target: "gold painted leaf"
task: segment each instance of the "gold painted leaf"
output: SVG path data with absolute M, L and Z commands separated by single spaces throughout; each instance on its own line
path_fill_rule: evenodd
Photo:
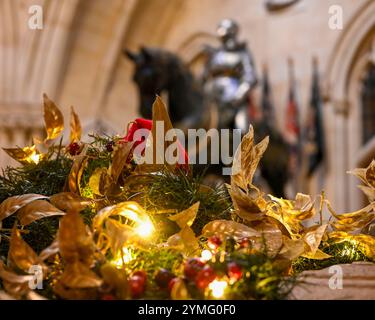
M 193 231 L 190 227 L 186 226 L 181 229 L 181 231 L 175 234 L 168 238 L 168 239 L 165 245 L 171 249 L 177 250 L 179 251 L 187 257 L 197 255 L 200 249 L 198 241 Z
M 25 194 L 23 195 L 10 197 L 3 201 L 0 206 L 0 221 L 15 213 L 17 211 L 28 204 L 36 200 L 40 199 L 44 199 L 48 198 L 47 196 L 36 194 Z
M 8 257 L 17 267 L 25 272 L 29 272 L 30 267 L 34 265 L 38 265 L 42 266 L 42 262 L 34 251 L 21 237 L 19 230 L 15 227 L 13 227 L 11 236 L 10 241 L 10 245 L 8 253 Z
M 4 151 L 11 157 L 17 161 L 22 164 L 30 164 L 34 163 L 35 164 L 37 163 L 44 158 L 45 158 L 45 155 L 43 154 L 38 153 L 38 152 L 35 145 L 34 145 L 30 147 L 27 146 L 23 148 L 3 148 Z
M 305 253 L 302 255 L 300 256 L 310 259 L 318 260 L 322 260 L 326 259 L 331 258 L 331 255 L 325 253 L 319 249 L 317 249 L 315 253 L 309 252 Z
M 123 224 L 118 221 L 111 219 L 107 219 L 105 223 L 105 229 L 104 233 L 109 241 L 112 253 L 115 256 L 122 252 L 122 249 L 130 240 L 134 245 L 138 239 L 136 235 L 131 227 L 125 224 Z
M 115 183 L 117 183 L 118 179 L 126 164 L 130 154 L 132 150 L 133 144 L 132 142 L 125 142 L 127 143 L 123 143 L 119 144 L 114 148 L 112 162 L 110 169 L 110 173 L 113 181 Z
M 71 106 L 70 128 L 70 143 L 75 142 L 77 142 L 81 140 L 81 136 L 82 130 L 81 124 L 78 116 L 75 112 L 73 106 Z
M 107 175 L 107 168 L 103 168 L 97 167 L 92 174 L 89 179 L 89 183 L 88 184 L 93 194 L 98 195 L 103 195 L 103 194 L 105 191 L 102 185 L 103 183 L 104 176 Z
M 368 235 L 363 234 L 351 235 L 346 232 L 339 231 L 335 231 L 328 234 L 329 238 L 329 239 L 334 241 L 336 243 L 347 241 L 351 242 L 357 245 L 360 250 L 362 250 L 369 259 L 374 260 L 375 258 L 375 237 Z
M 100 272 L 105 283 L 110 286 L 110 287 L 115 289 L 116 293 L 116 297 L 124 300 L 130 298 L 130 292 L 128 282 L 126 275 L 123 271 L 118 269 L 109 263 L 106 263 L 100 268 Z
M 234 156 L 232 168 L 231 185 L 235 184 L 236 185 L 241 188 L 245 191 L 247 191 L 248 186 L 252 184 L 253 177 L 256 170 L 259 162 L 264 153 L 267 148 L 269 141 L 268 137 L 264 138 L 260 143 L 254 145 L 254 128 L 250 125 L 248 133 L 243 137 L 241 142 L 236 151 Z
M 367 166 L 366 173 L 365 177 L 368 184 L 369 185 L 373 188 L 375 188 L 375 160 L 372 160 L 372 161 L 368 167 Z
M 58 238 L 59 248 L 61 255 L 68 264 L 71 264 L 79 261 L 83 263 L 90 267 L 94 260 L 94 249 L 95 251 L 94 243 L 90 234 L 89 234 L 85 224 L 84 223 L 82 218 L 78 212 L 68 212 L 60 221 L 60 226 L 58 234 Z
M 249 222 L 262 220 L 265 218 L 265 214 L 262 211 L 261 205 L 262 205 L 260 198 L 253 198 L 247 193 L 246 193 L 235 184 L 233 184 L 228 190 L 231 197 L 236 214 L 242 219 Z
M 289 260 L 293 260 L 297 258 L 304 253 L 305 249 L 304 248 L 304 242 L 302 239 L 292 240 L 285 236 L 283 236 L 283 246 L 279 253 L 279 257 L 280 255 L 281 257 Z
M 59 215 L 64 215 L 65 213 L 57 208 L 47 201 L 43 200 L 36 200 L 23 207 L 18 211 L 17 216 L 21 224 L 25 226 L 33 222 L 42 218 L 54 216 Z
M 19 275 L 12 271 L 8 268 L 4 266 L 3 262 L 0 259 L 0 278 L 2 279 L 2 283 L 3 287 L 7 293 L 11 294 L 14 298 L 20 299 L 26 294 L 30 291 L 29 282 L 34 280 L 34 275 Z
M 50 100 L 46 94 L 43 94 L 44 104 L 44 115 L 45 127 L 47 135 L 46 140 L 51 140 L 55 139 L 60 135 L 64 128 L 64 120 L 63 116 L 61 112 L 54 102 Z
M 77 211 L 79 212 L 83 210 L 92 204 L 92 200 L 77 195 L 77 194 L 70 192 L 62 192 L 51 196 L 50 201 L 54 206 L 63 211 Z
M 57 239 L 55 239 L 48 247 L 42 250 L 39 255 L 39 259 L 43 261 L 47 259 L 52 256 L 53 256 L 59 252 L 59 244 Z
M 180 212 L 174 215 L 169 217 L 170 220 L 176 222 L 179 226 L 181 228 L 187 226 L 191 227 L 195 219 L 198 212 L 200 202 L 197 202 L 187 209 Z
M 69 191 L 75 193 L 79 195 L 80 193 L 80 183 L 82 174 L 88 159 L 85 155 L 79 155 L 74 159 L 73 163 L 68 179 Z
M 317 251 L 323 237 L 327 229 L 328 225 L 329 224 L 323 224 L 325 225 L 318 226 L 314 226 L 307 229 L 303 237 L 303 239 L 307 245 L 309 249 L 308 253 L 312 253 L 310 254 L 314 256 Z
M 349 213 L 337 214 L 332 208 L 329 202 L 326 201 L 328 209 L 334 218 L 337 220 L 333 222 L 332 225 L 336 230 L 343 231 L 355 231 L 353 230 L 364 228 L 375 220 L 375 215 L 373 205 L 371 204 L 357 211 Z
M 70 263 L 66 265 L 64 272 L 60 279 L 60 283 L 69 288 L 87 288 L 98 287 L 102 284 L 102 280 L 86 265 L 78 261 L 73 262 L 75 263 Z
M 256 237 L 260 237 L 261 233 L 256 230 L 245 225 L 234 221 L 226 220 L 214 220 L 205 225 L 202 230 L 202 235 L 206 237 L 219 234 L 222 235 L 231 236 L 237 239 Z
M 0 278 L 5 281 L 11 283 L 19 284 L 23 284 L 28 282 L 34 280 L 34 275 L 19 275 L 15 273 L 5 266 L 2 260 L 0 260 Z
M 166 167 L 172 169 L 174 164 L 166 163 L 164 158 L 165 154 L 165 150 L 174 142 L 172 141 L 165 141 L 165 135 L 169 130 L 173 130 L 173 126 L 169 117 L 167 109 L 162 99 L 158 95 L 153 103 L 152 110 L 152 120 L 153 122 L 152 127 L 151 134 L 149 134 L 146 142 L 145 153 L 145 158 L 147 159 L 147 163 L 138 165 L 136 170 L 139 172 L 156 172 L 161 170 Z M 156 134 L 157 128 L 157 123 L 163 123 L 164 127 L 164 131 Z

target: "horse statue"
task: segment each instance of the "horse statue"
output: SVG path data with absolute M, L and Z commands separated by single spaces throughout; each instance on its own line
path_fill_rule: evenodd
M 142 47 L 138 54 L 125 49 L 124 53 L 135 65 L 133 80 L 137 86 L 140 104 L 139 110 L 142 117 L 151 119 L 152 115 L 152 105 L 156 95 L 167 93 L 168 107 L 171 120 L 175 127 L 184 130 L 188 128 L 203 128 L 207 130 L 211 128 L 217 128 L 218 108 L 205 95 L 201 81 L 195 78 L 187 66 L 175 54 L 159 49 Z M 266 135 L 270 135 L 270 144 L 260 164 L 260 174 L 266 181 L 273 194 L 280 197 L 284 197 L 284 187 L 288 179 L 288 147 L 281 135 L 274 128 L 270 128 L 260 123 L 253 123 L 256 140 Z M 212 170 L 218 174 L 218 166 L 211 165 L 216 169 Z

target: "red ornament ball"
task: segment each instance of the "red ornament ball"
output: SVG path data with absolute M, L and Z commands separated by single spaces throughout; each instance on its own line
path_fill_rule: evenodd
M 173 274 L 173 273 L 166 269 L 162 268 L 158 270 L 155 276 L 155 281 L 159 287 L 163 288 L 164 289 L 168 288 L 169 282 L 176 277 Z
M 188 280 L 194 281 L 199 271 L 200 272 L 202 270 L 205 264 L 199 259 L 195 258 L 191 258 L 186 261 L 184 269 L 184 273 Z
M 72 143 L 68 145 L 67 149 L 70 155 L 74 156 L 79 154 L 80 152 L 81 146 L 76 142 L 72 142 Z
M 242 269 L 238 264 L 234 262 L 230 262 L 229 264 L 228 262 L 227 268 L 228 272 L 228 276 L 233 280 L 239 280 L 242 276 Z
M 197 274 L 195 282 L 196 286 L 200 289 L 204 289 L 216 278 L 216 274 L 214 270 L 211 266 L 207 265 Z
M 111 141 L 107 143 L 105 147 L 106 147 L 107 152 L 111 152 L 113 151 L 114 143 L 115 142 Z
M 222 243 L 222 239 L 221 241 L 220 237 L 217 236 L 213 236 L 208 239 L 208 246 L 212 249 L 217 249 Z

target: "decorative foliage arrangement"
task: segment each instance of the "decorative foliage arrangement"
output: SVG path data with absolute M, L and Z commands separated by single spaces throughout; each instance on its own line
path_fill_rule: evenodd
M 365 183 L 360 187 L 368 197 L 370 204 L 364 208 L 352 213 L 337 214 L 323 196 L 313 199 L 307 195 L 298 193 L 294 200 L 281 199 L 265 194 L 252 183 L 257 166 L 268 144 L 268 137 L 255 145 L 252 126 L 244 137 L 234 157 L 232 183 L 214 189 L 202 184 L 202 176 L 194 176 L 189 165 L 137 165 L 134 160 L 134 150 L 139 141 L 133 141 L 133 131 L 140 127 L 150 130 L 149 138 L 154 137 L 153 124 L 157 121 L 164 121 L 166 129 L 173 128 L 161 98 L 156 99 L 153 108 L 153 121 L 138 119 L 131 124 L 126 135 L 110 137 L 92 135 L 89 143 L 81 141 L 81 127 L 79 119 L 72 107 L 70 125 L 70 143 L 65 147 L 59 139 L 64 129 L 62 112 L 44 95 L 44 113 L 46 136 L 43 141 L 36 139 L 34 145 L 22 148 L 3 149 L 20 163 L 22 167 L 5 169 L 0 178 L 0 297 L 23 299 L 213 299 L 281 299 L 287 297 L 294 285 L 298 285 L 298 273 L 304 270 L 321 268 L 338 263 L 349 263 L 359 260 L 375 260 L 375 241 L 373 237 L 362 233 L 375 220 L 375 161 L 367 169 L 357 169 L 352 172 Z M 307 222 L 317 214 L 321 215 L 325 206 L 333 216 L 326 222 L 308 226 Z

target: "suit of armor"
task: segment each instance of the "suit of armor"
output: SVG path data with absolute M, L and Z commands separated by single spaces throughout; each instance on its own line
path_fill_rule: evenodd
M 205 67 L 203 79 L 204 83 L 204 90 L 207 96 L 218 106 L 219 112 L 219 128 L 229 128 L 238 127 L 245 130 L 248 130 L 242 126 L 247 126 L 247 113 L 240 112 L 247 109 L 249 91 L 257 84 L 257 79 L 252 57 L 245 43 L 241 43 L 237 41 L 238 26 L 233 20 L 225 19 L 219 25 L 217 31 L 223 45 L 215 49 L 211 47 L 207 48 L 208 59 Z M 239 114 L 246 117 L 246 119 L 238 119 Z

